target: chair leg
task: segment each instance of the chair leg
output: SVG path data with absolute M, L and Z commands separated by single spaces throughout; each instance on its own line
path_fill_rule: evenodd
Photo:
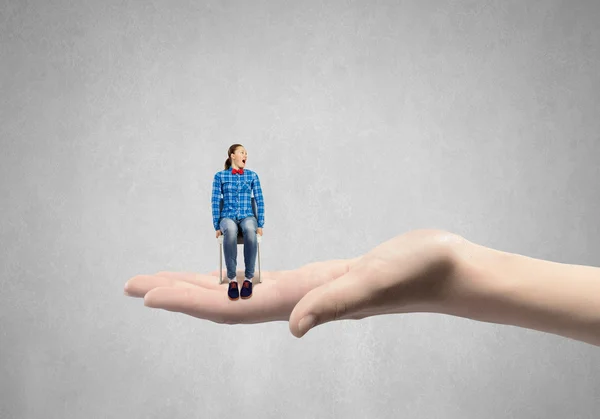
M 260 243 L 258 243 L 258 266 L 259 270 L 258 283 L 261 283 L 261 266 L 260 249 Z
M 219 284 L 220 286 L 223 282 L 222 271 L 222 258 L 223 260 L 222 253 L 222 243 L 219 243 Z

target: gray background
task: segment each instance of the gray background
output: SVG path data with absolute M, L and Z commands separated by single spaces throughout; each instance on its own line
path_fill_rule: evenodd
M 209 272 L 218 267 L 218 252 L 211 223 L 210 190 L 213 174 L 221 169 L 229 145 L 240 141 L 249 151 L 248 167 L 260 174 L 267 206 L 262 269 L 288 269 L 321 259 L 353 257 L 398 234 L 420 227 L 444 228 L 494 248 L 565 262 L 600 265 L 600 26 L 600 1 L 104 1 L 1 1 L 0 34 L 0 212 L 0 418 L 187 418 L 194 417 L 303 418 L 307 417 L 514 418 L 597 418 L 600 413 L 600 352 L 597 347 L 532 331 L 429 314 L 382 317 L 325 325 L 297 341 L 284 323 L 227 327 L 173 313 L 145 308 L 140 300 L 122 296 L 123 284 L 133 275 L 166 270 Z

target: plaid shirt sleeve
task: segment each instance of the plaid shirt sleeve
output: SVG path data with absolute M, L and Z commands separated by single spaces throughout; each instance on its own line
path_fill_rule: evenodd
M 252 184 L 252 190 L 257 206 L 258 215 L 257 226 L 259 228 L 263 228 L 265 220 L 264 207 L 264 201 L 261 187 L 259 177 L 255 172 L 254 177 Z
M 221 179 L 218 172 L 214 177 L 212 189 L 212 208 L 213 224 L 215 231 L 219 230 L 219 217 L 220 219 L 219 206 L 222 192 L 221 187 Z

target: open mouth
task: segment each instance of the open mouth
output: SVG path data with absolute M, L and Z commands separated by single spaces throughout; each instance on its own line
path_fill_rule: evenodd
M 242 163 L 245 164 L 246 162 L 245 158 L 244 160 L 243 158 Z

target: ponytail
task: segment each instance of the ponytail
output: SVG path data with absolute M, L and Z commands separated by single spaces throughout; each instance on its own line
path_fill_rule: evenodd
M 234 144 L 230 146 L 228 150 L 228 157 L 224 164 L 224 170 L 228 170 L 231 166 L 231 154 L 235 153 L 236 149 L 239 147 L 244 147 L 240 144 Z

